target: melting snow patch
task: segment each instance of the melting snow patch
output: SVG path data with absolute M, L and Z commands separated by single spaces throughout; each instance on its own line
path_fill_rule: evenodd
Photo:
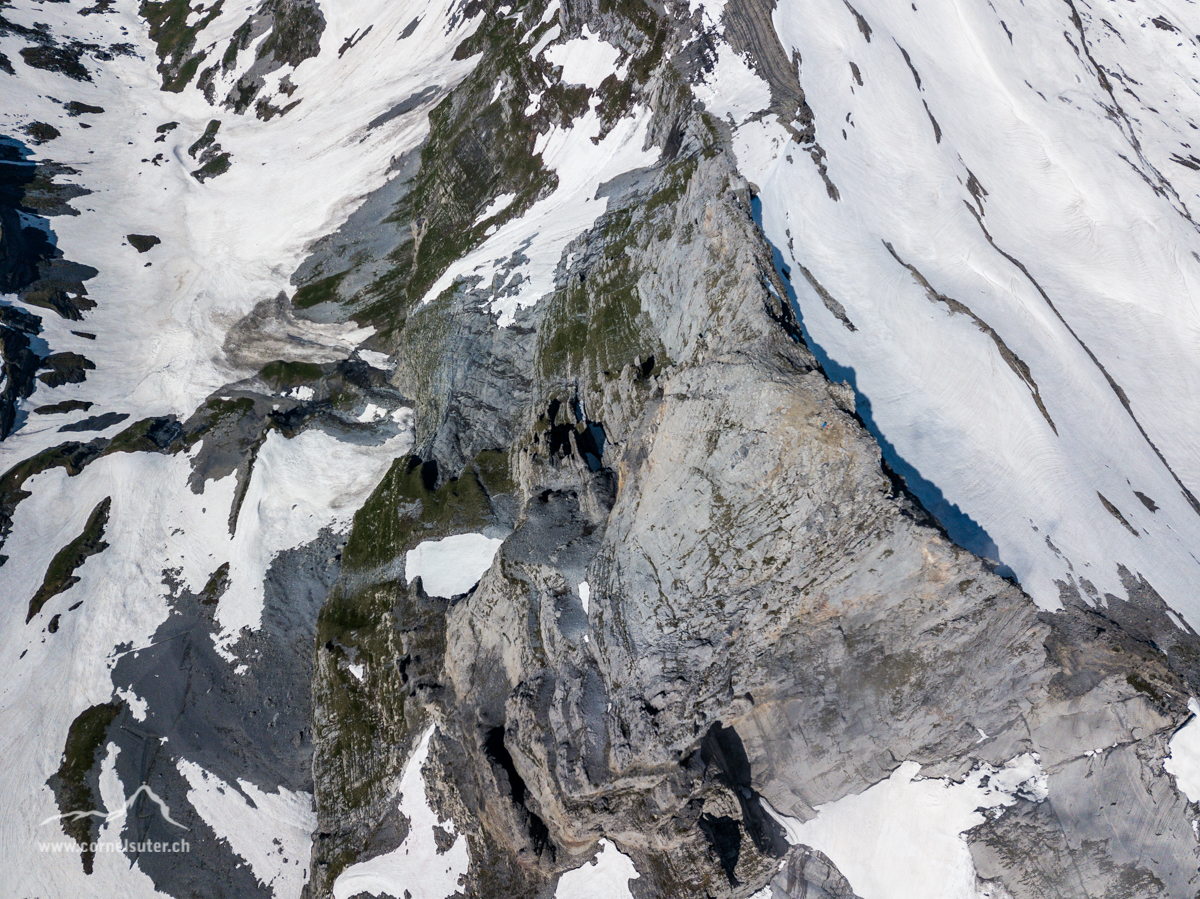
M 505 193 L 495 198 L 491 204 L 479 215 L 475 222 L 476 225 L 496 215 L 505 209 L 515 200 L 517 195 L 512 193 Z
M 249 864 L 259 882 L 270 888 L 276 899 L 288 899 L 299 896 L 307 880 L 311 837 L 317 823 L 310 793 L 290 791 L 282 787 L 275 793 L 266 793 L 253 784 L 239 779 L 240 792 L 195 763 L 181 758 L 176 767 L 189 784 L 188 800 L 219 837 L 227 842 L 234 851 Z
M 535 153 L 541 155 L 545 167 L 556 172 L 560 182 L 552 195 L 534 204 L 524 215 L 506 223 L 468 255 L 455 262 L 427 292 L 421 304 L 428 303 L 461 279 L 484 282 L 478 286 L 491 288 L 491 310 L 498 313 L 501 328 L 513 323 L 517 309 L 532 305 L 555 288 L 555 271 L 566 246 L 579 234 L 592 227 L 598 217 L 607 210 L 608 198 L 595 196 L 600 185 L 622 173 L 654 164 L 660 156 L 659 148 L 644 149 L 650 113 L 642 106 L 621 120 L 597 143 L 602 125 L 595 105 L 568 128 L 555 127 L 537 138 Z
M 387 371 L 393 370 L 396 366 L 390 361 L 390 357 L 387 354 L 375 351 L 362 349 L 357 350 L 358 356 L 371 367 Z
M 146 715 L 148 708 L 148 704 L 146 700 L 139 697 L 130 690 L 124 689 L 119 689 L 115 691 L 117 696 L 130 708 L 131 713 L 136 721 L 140 722 L 146 720 Z
M 601 849 L 595 858 L 577 869 L 564 873 L 560 879 L 555 894 L 555 899 L 633 899 L 629 886 L 629 881 L 640 877 L 631 859 L 622 853 L 608 840 L 602 839 L 600 843 Z
M 358 681 L 363 682 L 365 675 L 365 668 L 362 664 L 348 663 L 347 667 L 349 671 Z
M 537 59 L 538 57 L 547 46 L 561 35 L 561 28 L 558 24 L 554 24 L 539 40 L 531 50 L 531 57 Z
M 911 761 L 903 763 L 889 778 L 860 793 L 816 808 L 817 816 L 806 823 L 780 815 L 764 802 L 764 807 L 784 826 L 790 843 L 810 846 L 826 854 L 847 878 L 857 894 L 866 899 L 976 899 L 976 875 L 969 847 L 962 834 L 986 820 L 979 810 L 1012 805 L 1017 796 L 1041 802 L 1048 794 L 1047 781 L 1036 756 L 1024 753 L 999 770 L 985 764 L 971 773 L 963 783 L 917 777 L 921 765 Z
M 590 588 L 589 584 L 585 581 L 578 585 L 578 591 L 585 614 L 589 612 Z
M 740 125 L 756 112 L 766 109 L 771 103 L 770 88 L 729 45 L 723 42 L 719 46 L 719 55 L 712 74 L 706 77 L 706 82 L 694 86 L 695 96 L 704 102 L 706 110 L 724 120 L 732 119 L 735 125 Z
M 358 417 L 359 422 L 373 422 L 387 417 L 387 410 L 375 404 L 368 402 L 364 410 Z
M 371 895 L 410 896 L 414 899 L 443 899 L 459 891 L 459 878 L 467 872 L 469 863 L 467 842 L 461 834 L 455 836 L 454 843 L 444 853 L 439 851 L 434 831 L 435 826 L 454 834 L 454 826 L 451 820 L 442 821 L 429 806 L 422 769 L 428 757 L 429 743 L 434 730 L 432 725 L 425 732 L 413 755 L 406 764 L 400 782 L 399 810 L 409 821 L 409 831 L 401 845 L 391 852 L 351 866 L 339 875 L 333 885 L 334 899 L 345 899 L 365 893 Z
M 474 586 L 488 569 L 503 540 L 486 536 L 480 533 L 467 533 L 433 541 L 424 541 L 405 555 L 406 576 L 408 583 L 420 576 L 427 595 L 448 598 L 467 592 Z
M 582 31 L 582 36 L 551 48 L 546 53 L 546 58 L 551 64 L 562 67 L 561 81 L 566 84 L 581 84 L 592 89 L 598 88 L 604 79 L 617 72 L 617 62 L 620 52 L 618 48 L 593 35 L 585 24 Z
M 1193 717 L 1170 739 L 1170 755 L 1164 763 L 1165 770 L 1174 776 L 1178 788 L 1191 802 L 1200 802 L 1200 704 L 1194 699 L 1189 699 L 1188 707 Z

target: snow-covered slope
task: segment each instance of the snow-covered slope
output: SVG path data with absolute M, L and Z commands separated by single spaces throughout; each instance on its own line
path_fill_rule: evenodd
M 1077 736 L 1092 727 L 1151 767 L 1182 678 L 1141 630 L 1128 640 L 1143 668 L 1096 663 L 1080 725 L 1043 695 L 1045 644 L 1085 645 L 1077 619 L 1036 619 L 1026 599 L 974 568 L 969 557 L 904 530 L 912 571 L 891 581 L 890 546 L 864 563 L 846 548 L 849 615 L 895 608 L 934 581 L 966 609 L 999 595 L 1029 626 L 980 662 L 997 722 L 1031 716 L 991 739 L 969 720 L 921 728 L 935 701 L 911 683 L 959 683 L 958 660 L 929 662 L 905 624 L 865 623 L 843 656 L 865 667 L 804 688 L 832 732 L 872 748 L 853 775 L 803 773 L 792 731 L 767 717 L 801 693 L 803 672 L 739 668 L 700 701 L 674 685 L 629 702 L 639 671 L 610 676 L 629 587 L 595 559 L 619 491 L 637 491 L 641 459 L 620 455 L 664 422 L 640 418 L 654 402 L 704 405 L 673 445 L 684 447 L 729 392 L 764 376 L 739 340 L 759 326 L 724 294 L 784 289 L 827 376 L 848 382 L 887 462 L 961 546 L 991 558 L 1045 609 L 1128 600 L 1187 631 L 1200 622 L 1200 233 L 1200 41 L 1190 0 L 854 0 L 735 0 L 491 6 L 467 0 L 267 0 L 261 4 L 0 0 L 0 338 L 0 666 L 0 870 L 14 895 L 299 895 L 312 874 L 336 897 L 369 890 L 442 896 L 487 882 L 497 857 L 561 896 L 630 895 L 675 874 L 649 860 L 678 846 L 611 823 L 628 797 L 661 827 L 642 789 L 668 806 L 704 781 L 685 830 L 744 826 L 769 788 L 811 819 L 778 818 L 788 837 L 826 854 L 863 895 L 974 895 L 978 870 L 963 832 L 1046 800 L 1027 740 L 1059 741 L 1063 807 L 1087 792 L 1062 770 L 1104 751 Z M 725 599 L 788 554 L 714 544 L 704 576 L 650 582 L 671 616 L 654 606 L 638 623 L 647 646 L 680 642 L 704 615 L 783 649 L 803 641 L 783 625 L 843 571 L 760 585 L 780 620 L 725 610 Z M 821 470 L 869 448 L 843 395 L 797 356 L 786 375 L 820 401 L 796 439 L 828 452 Z M 177 834 L 145 801 L 127 818 L 112 814 L 144 786 L 191 830 L 187 860 L 76 846 Z M 722 536 L 691 463 L 671 470 L 672 537 Z M 865 729 L 884 690 L 919 763 Z M 554 695 L 556 723 L 586 720 L 548 754 L 530 698 Z M 771 532 L 835 540 L 837 526 L 876 509 L 841 509 L 810 532 L 805 510 Z M 703 679 L 726 663 L 714 640 L 670 659 Z M 1191 792 L 1192 724 L 1178 734 L 1166 772 Z M 1165 774 L 1156 770 L 1148 803 L 1187 834 Z M 486 665 L 458 709 L 436 708 L 462 686 L 442 661 L 448 651 L 458 674 Z M 726 732 L 746 761 L 697 761 Z M 872 467 L 845 495 L 885 505 Z M 760 884 L 786 845 L 742 858 Z M 762 727 L 757 748 L 703 709 Z M 308 860 L 311 831 L 344 812 L 339 830 Z M 748 206 L 772 245 L 782 281 L 771 279 Z M 693 886 L 719 869 L 713 857 L 682 862 Z M 571 807 L 552 766 L 577 762 Z M 314 796 L 345 784 L 344 806 L 316 811 Z M 731 441 L 745 436 L 745 405 L 719 425 Z M 519 649 L 545 607 L 538 635 L 554 652 Z M 714 352 L 728 371 L 687 382 Z M 793 507 L 768 496 L 742 519 Z M 676 725 L 691 736 L 661 747 L 652 738 Z M 752 782 L 747 752 L 777 767 Z M 706 338 L 702 307 L 730 327 Z M 314 766 L 314 728 L 333 734 Z M 596 860 L 552 859 L 555 843 Z M 856 851 L 865 832 L 887 864 Z M 495 631 L 506 644 L 494 660 L 482 651 Z M 729 145 L 753 195 L 724 163 Z M 773 306 L 770 340 L 791 325 Z M 52 261 L 33 277 L 21 253 Z M 798 504 L 819 519 L 828 495 Z M 97 822 L 63 820 L 92 803 Z M 456 799 L 459 773 L 482 774 Z M 714 384 L 702 403 L 685 384 Z
M 743 172 L 759 191 L 763 228 L 781 256 L 809 334 L 833 379 L 849 379 L 889 461 L 959 542 L 1002 563 L 1041 605 L 1056 609 L 1062 592 L 1125 598 L 1142 577 L 1190 626 L 1200 626 L 1200 453 L 1193 433 L 1200 411 L 1200 237 L 1191 213 L 1200 211 L 1200 174 L 1193 159 L 1200 111 L 1200 64 L 1191 3 L 1016 2 L 834 3 L 786 0 L 773 9 L 750 1 L 703 10 L 717 33 L 718 60 L 704 87 L 712 109 L 737 125 L 735 141 Z M 772 109 L 746 85 L 759 76 L 776 79 Z M 803 105 L 790 119 L 779 102 L 790 80 Z M 776 57 L 795 61 L 798 70 L 769 68 Z
M 373 331 L 350 324 L 291 322 L 289 340 L 251 339 L 226 352 L 226 335 L 254 307 L 279 295 L 312 241 L 339 226 L 366 194 L 386 181 L 393 158 L 419 145 L 428 131 L 428 109 L 475 64 L 452 53 L 480 22 L 452 6 L 415 2 L 323 2 L 319 53 L 267 74 L 259 97 L 290 109 L 236 112 L 220 100 L 251 65 L 270 28 L 237 29 L 262 17 L 255 7 L 219 2 L 186 15 L 198 51 L 233 64 L 216 72 L 214 104 L 193 83 L 180 91 L 163 91 L 156 46 L 134 0 L 96 5 L 15 3 L 0 8 L 8 25 L 0 32 L 0 133 L 23 138 L 36 122 L 60 133 L 28 157 L 69 167 L 55 181 L 85 188 L 72 213 L 47 221 L 22 212 L 24 223 L 50 229 L 63 257 L 97 271 L 85 284 L 91 307 L 79 322 L 11 293 L 0 300 L 41 317 L 41 338 L 50 353 L 76 353 L 88 360 L 86 379 L 53 386 L 40 382 L 19 413 L 19 428 L 0 445 L 0 471 L 68 440 L 107 439 L 138 420 L 168 415 L 184 420 L 221 386 L 251 376 L 272 359 L 325 363 L 346 359 Z M 151 895 L 154 885 L 121 852 L 98 852 L 90 879 L 81 868 L 79 849 L 35 851 L 36 840 L 64 841 L 57 824 L 39 826 L 60 811 L 47 781 L 59 768 L 71 724 L 85 709 L 107 703 L 114 694 L 113 667 L 152 644 L 174 599 L 224 582 L 211 631 L 234 681 L 255 658 L 246 636 L 262 627 L 264 580 L 278 553 L 344 529 L 393 459 L 412 446 L 411 420 L 398 410 L 370 429 L 324 422 L 301 432 L 265 429 L 249 470 L 196 478 L 196 458 L 216 446 L 213 432 L 169 453 L 115 452 L 70 475 L 58 466 L 28 479 L 3 546 L 3 689 L 0 856 L 5 895 Z M 278 824 L 231 832 L 224 818 L 211 825 L 252 866 L 259 887 L 276 896 L 296 896 L 306 877 L 312 794 L 278 787 L 285 800 L 263 812 Z M 111 496 L 101 547 L 73 568 L 75 578 L 26 620 L 26 610 L 58 552 L 84 531 L 89 512 Z M 281 835 L 292 855 L 285 874 L 266 876 L 256 858 L 274 856 Z M 168 737 L 166 746 L 201 793 L 207 762 L 190 762 Z M 226 757 L 225 781 L 241 783 L 251 806 L 265 794 Z M 63 435 L 60 427 L 108 413 L 117 420 Z M 304 409 L 309 390 L 275 403 Z M 157 238 L 144 251 L 128 235 Z M 105 836 L 118 842 L 122 828 L 109 824 Z M 67 411 L 29 412 L 67 402 Z M 189 798 L 203 818 L 210 808 Z M 205 838 L 193 828 L 194 852 Z

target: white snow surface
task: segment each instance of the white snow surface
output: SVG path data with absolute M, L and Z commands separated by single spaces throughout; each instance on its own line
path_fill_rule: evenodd
M 592 89 L 598 88 L 607 77 L 614 74 L 622 77 L 616 66 L 621 50 L 591 33 L 586 24 L 582 30 L 582 36 L 551 47 L 545 51 L 545 57 L 551 64 L 562 67 L 561 79 L 564 84 L 581 84 Z
M 272 561 L 281 551 L 314 541 L 324 529 L 348 532 L 353 516 L 385 474 L 393 459 L 412 448 L 411 419 L 407 428 L 375 447 L 342 442 L 322 430 L 310 429 L 289 440 L 276 431 L 270 432 L 258 452 L 249 486 L 238 514 L 235 533 L 226 547 L 230 584 L 217 606 L 216 619 L 222 630 L 217 644 L 227 654 L 245 629 L 256 630 L 261 622 L 264 577 Z
M 734 138 L 742 173 L 758 188 L 763 226 L 789 271 L 805 326 L 832 378 L 852 381 L 868 422 L 917 477 L 909 483 L 964 545 L 1006 564 L 1042 608 L 1058 608 L 1061 584 L 1090 598 L 1128 596 L 1120 568 L 1147 581 L 1192 627 L 1200 627 L 1200 513 L 1186 494 L 1200 495 L 1200 444 L 1193 432 L 1200 415 L 1200 240 L 1187 212 L 1200 213 L 1200 174 L 1185 166 L 1200 119 L 1200 59 L 1190 38 L 1152 26 L 1143 7 L 1113 0 L 1078 6 L 1090 52 L 1115 84 L 1110 97 L 1085 54 L 1068 5 L 936 0 L 915 4 L 867 0 L 853 3 L 872 31 L 868 41 L 847 4 L 780 0 L 772 19 L 787 56 L 798 53 L 800 77 L 836 200 L 809 154 L 773 115 L 751 121 L 764 95 L 721 38 L 717 68 L 698 89 L 710 108 L 741 123 Z M 1047 412 L 1039 412 L 1033 388 L 1009 366 L 997 344 L 970 319 L 935 300 L 884 244 L 941 293 L 969 307 L 1027 367 Z M 1158 0 L 1152 9 L 1180 28 L 1195 17 L 1188 0 Z M 853 331 L 832 315 L 799 266 L 843 305 Z M 1129 118 L 1109 113 L 1117 101 Z
M 600 839 L 600 852 L 594 858 L 579 868 L 563 873 L 555 890 L 555 899 L 632 899 L 629 881 L 640 877 L 631 859 L 622 853 L 608 839 Z
M 538 136 L 534 152 L 541 155 L 544 166 L 559 176 L 556 191 L 493 232 L 474 250 L 451 265 L 427 292 L 421 303 L 426 305 L 462 279 L 490 292 L 490 310 L 498 315 L 499 326 L 510 326 L 518 309 L 532 305 L 555 288 L 555 272 L 567 243 L 591 227 L 607 208 L 608 198 L 596 196 L 600 185 L 618 175 L 654 164 L 661 154 L 657 147 L 644 149 L 650 117 L 648 109 L 639 106 L 600 139 L 599 97 L 593 97 L 586 113 L 565 128 L 557 126 Z M 565 47 L 582 42 L 590 49 L 575 48 L 584 61 L 576 63 L 569 53 L 563 60 L 579 77 L 598 75 L 604 59 L 610 59 L 615 68 L 616 48 L 590 36 L 559 45 Z M 532 52 L 536 57 L 549 32 Z
M 297 899 L 307 880 L 312 834 L 317 824 L 312 795 L 280 787 L 277 792 L 269 793 L 244 780 L 239 780 L 236 789 L 192 761 L 179 759 L 176 766 L 189 785 L 188 800 L 222 840 L 249 864 L 258 882 L 270 888 L 275 899 Z
M 816 808 L 817 815 L 806 823 L 780 814 L 764 802 L 764 806 L 784 827 L 789 843 L 807 845 L 828 855 L 862 899 L 977 899 L 975 870 L 969 848 L 961 833 L 985 821 L 981 810 L 1011 805 L 1018 794 L 1039 802 L 1048 796 L 1045 774 L 1035 756 L 1025 753 L 998 770 L 984 764 L 959 784 L 940 779 L 919 779 L 920 764 L 905 761 L 889 778 L 862 792 Z
M 1164 769 L 1175 778 L 1178 789 L 1192 802 L 1200 802 L 1200 704 L 1192 697 L 1187 704 L 1193 717 L 1174 734 L 1169 743 L 1170 754 L 1164 763 Z
M 333 886 L 333 899 L 348 899 L 359 894 L 401 896 L 408 892 L 413 899 L 445 899 L 457 891 L 460 877 L 467 873 L 469 862 L 467 839 L 461 834 L 456 834 L 453 844 L 443 853 L 439 853 L 433 830 L 436 825 L 454 834 L 455 830 L 452 819 L 442 820 L 429 805 L 422 770 L 428 758 L 429 746 L 435 727 L 431 725 L 424 733 L 412 756 L 405 765 L 399 785 L 399 811 L 409 821 L 409 832 L 400 846 L 390 852 L 350 866 L 337 877 Z
M 586 615 L 589 611 L 590 595 L 590 586 L 586 581 L 579 584 L 577 590 L 580 597 L 582 606 Z
M 712 75 L 694 87 L 695 96 L 704 103 L 707 111 L 736 126 L 742 124 L 754 113 L 765 109 L 770 105 L 771 97 L 768 85 L 753 72 L 746 60 L 740 56 L 726 43 L 720 43 L 717 48 L 718 56 Z
M 517 194 L 506 193 L 498 196 L 493 200 L 477 218 L 475 224 L 478 224 L 498 214 L 508 207 L 516 198 Z
M 451 2 L 432 6 L 422 0 L 321 0 L 325 26 L 319 56 L 270 76 L 260 95 L 280 106 L 279 81 L 288 74 L 300 105 L 267 121 L 209 105 L 194 85 L 180 93 L 162 92 L 155 49 L 135 0 L 119 0 L 104 14 L 80 16 L 77 7 L 16 0 L 4 15 L 24 27 L 46 22 L 55 38 L 104 45 L 132 41 L 138 52 L 102 63 L 83 57 L 94 80 L 82 82 L 25 65 L 20 35 L 0 35 L 0 50 L 12 61 L 17 75 L 5 77 L 0 131 L 13 134 L 30 121 L 51 122 L 63 135 L 37 151 L 76 170 L 56 178 L 92 191 L 71 202 L 79 216 L 55 216 L 49 223 L 66 258 L 98 269 L 86 288 L 97 305 L 78 323 L 36 307 L 50 350 L 80 352 L 97 365 L 83 383 L 37 388 L 26 409 L 74 398 L 95 404 L 86 414 L 128 412 L 128 422 L 171 413 L 185 418 L 222 385 L 254 374 L 225 356 L 226 333 L 260 302 L 292 289 L 288 279 L 315 240 L 337 228 L 369 192 L 385 183 L 393 157 L 418 146 L 428 132 L 428 111 L 478 60 L 452 60 L 453 51 L 482 21 L 451 16 Z M 222 653 L 234 661 L 239 635 L 260 625 L 264 574 L 279 551 L 313 540 L 322 530 L 345 530 L 351 515 L 412 438 L 410 413 L 397 409 L 375 443 L 345 443 L 322 431 L 307 430 L 290 441 L 272 431 L 257 458 L 233 537 L 228 530 L 237 476 L 206 482 L 199 494 L 187 486 L 194 456 L 116 453 L 93 461 L 75 478 L 56 468 L 29 479 L 2 552 L 11 558 L 0 570 L 0 595 L 9 606 L 1 622 L 0 662 L 8 674 L 0 688 L 0 814 L 0 869 L 12 895 L 158 896 L 148 877 L 119 853 L 97 853 L 92 876 L 83 875 L 78 853 L 37 853 L 34 842 L 49 836 L 36 825 L 59 811 L 45 780 L 58 768 L 69 724 L 86 707 L 110 701 L 118 644 L 144 649 L 169 613 L 164 571 L 185 589 L 199 591 L 222 562 L 229 562 L 232 583 L 217 609 Z M 193 783 L 195 801 L 225 808 L 231 845 L 279 895 L 295 895 L 306 875 L 308 824 L 234 828 L 238 820 L 261 820 L 237 794 L 204 780 Z M 113 500 L 103 549 L 75 571 L 80 581 L 50 601 L 27 627 L 24 613 L 54 554 L 80 533 L 92 509 L 107 496 Z M 0 445 L 0 472 L 65 438 L 57 429 L 83 412 L 36 415 Z M 348 357 L 372 332 L 352 324 L 312 325 L 296 357 L 332 361 Z M 189 173 L 199 165 L 186 151 L 213 118 L 222 121 L 217 140 L 233 160 L 228 172 L 201 184 Z M 252 14 L 243 4 L 227 4 L 197 39 L 217 60 L 236 29 Z M 302 796 L 260 795 L 243 786 L 263 815 L 292 815 Z M 415 109 L 368 130 L 367 123 L 430 86 L 440 90 Z M 253 44 L 216 86 L 219 98 L 253 60 Z M 100 778 L 104 802 L 111 808 L 123 798 L 114 769 Z M 141 255 L 125 242 L 127 233 L 156 234 L 163 243 Z M 59 103 L 74 100 L 106 110 L 71 119 Z M 398 49 L 398 33 L 419 16 L 419 27 Z M 271 840 L 287 835 L 287 867 Z M 344 38 L 371 30 L 339 57 Z M 157 125 L 179 122 L 158 144 Z M 57 634 L 44 633 L 54 614 L 62 615 Z M 72 329 L 96 334 L 95 341 L 73 335 Z M 388 363 L 361 351 L 370 365 Z M 128 694 L 135 715 L 146 710 Z
M 489 568 L 503 540 L 478 533 L 466 533 L 432 541 L 424 541 L 406 553 L 405 562 L 406 581 L 410 582 L 420 576 L 425 591 L 428 595 L 449 598 L 466 592 L 472 588 Z

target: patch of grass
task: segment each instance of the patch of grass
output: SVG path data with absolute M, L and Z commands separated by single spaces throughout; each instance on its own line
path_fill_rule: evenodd
M 31 139 L 36 144 L 41 144 L 58 138 L 61 134 L 58 129 L 46 123 L 38 122 L 32 122 L 22 127 L 22 129 Z
M 30 601 L 26 620 L 27 624 L 37 615 L 49 599 L 67 590 L 81 579 L 73 573 L 90 557 L 106 549 L 109 545 L 102 540 L 111 507 L 111 497 L 106 497 L 93 510 L 81 534 L 60 550 L 51 561 L 47 569 L 43 582 Z
M 339 299 L 338 288 L 348 272 L 343 272 L 327 277 L 299 288 L 296 292 L 292 300 L 294 306 L 299 309 L 308 309 L 325 302 L 335 301 Z
M 275 390 L 291 389 L 303 385 L 318 382 L 325 375 L 322 366 L 313 363 L 298 361 L 286 362 L 277 360 L 265 365 L 258 375 Z
M 226 151 L 215 156 L 198 169 L 190 173 L 201 183 L 228 171 L 231 165 L 231 154 Z
M 149 27 L 149 36 L 155 43 L 160 62 L 158 70 L 162 78 L 163 91 L 180 93 L 191 80 L 204 57 L 203 53 L 194 53 L 197 35 L 220 14 L 224 0 L 218 0 L 191 27 L 186 23 L 191 11 L 191 0 L 163 0 L 159 2 L 144 0 L 139 9 L 140 15 L 147 20 Z
M 538 129 L 568 122 L 587 108 L 588 90 L 558 85 L 544 92 L 538 115 L 531 119 L 523 113 L 529 95 L 543 90 L 545 62 L 531 60 L 519 26 L 504 17 L 491 17 L 455 51 L 458 59 L 481 53 L 483 57 L 472 73 L 430 112 L 430 135 L 421 153 L 421 163 L 410 190 L 388 219 L 410 231 L 410 238 L 389 256 L 390 267 L 367 290 L 369 300 L 356 319 L 377 325 L 384 334 L 401 330 L 410 311 L 448 267 L 482 240 L 487 225 L 474 222 L 494 197 L 507 192 L 517 197 L 491 224 L 499 224 L 521 214 L 556 185 L 557 179 L 532 152 Z M 493 102 L 493 91 L 498 81 L 512 86 Z
M 127 237 L 128 242 L 140 253 L 145 253 L 155 246 L 161 243 L 161 239 L 154 235 L 129 234 Z
M 1162 692 L 1138 673 L 1134 672 L 1127 675 L 1126 679 L 1127 683 L 1139 692 L 1143 693 L 1149 696 L 1155 703 L 1160 705 L 1164 704 L 1164 698 Z
M 201 592 L 201 603 L 215 606 L 229 585 L 230 562 L 225 562 L 214 571 Z
M 490 497 L 515 490 L 509 469 L 507 455 L 498 451 L 482 452 L 461 475 L 435 487 L 431 486 L 436 478 L 436 464 L 411 456 L 395 460 L 384 479 L 356 515 L 343 555 L 343 565 L 349 570 L 364 569 L 387 564 L 423 540 L 480 529 L 488 523 L 491 513 Z
M 645 211 L 648 215 L 661 207 L 675 205 L 682 197 L 696 170 L 698 163 L 694 156 L 684 158 L 671 163 L 665 168 L 661 177 L 661 187 L 650 197 L 645 206 Z
M 101 454 L 148 452 L 161 452 L 167 449 L 184 435 L 182 427 L 173 417 L 143 419 L 133 423 L 113 437 Z
M 666 358 L 662 347 L 653 336 L 654 328 L 642 311 L 636 285 L 638 273 L 625 248 L 637 241 L 637 229 L 628 210 L 618 210 L 609 220 L 605 231 L 606 243 L 603 260 L 591 267 L 582 283 L 576 280 L 550 298 L 537 341 L 537 370 L 541 379 L 549 385 L 579 379 L 590 381 L 603 373 L 617 374 L 628 364 L 654 355 L 660 362 Z
M 77 400 L 69 400 L 58 403 L 41 406 L 35 409 L 34 413 L 43 415 L 63 413 L 80 410 L 85 411 L 91 408 L 93 403 L 87 401 Z
M 95 364 L 82 355 L 71 352 L 62 352 L 49 355 L 43 360 L 42 367 L 50 370 L 38 375 L 38 379 L 50 387 L 56 387 L 71 383 L 82 383 L 86 378 L 86 371 L 95 369 Z
M 59 812 L 65 815 L 78 811 L 86 811 L 99 807 L 99 800 L 87 782 L 88 775 L 99 763 L 99 754 L 105 742 L 106 733 L 123 707 L 120 702 L 89 707 L 74 719 L 69 729 L 59 770 L 47 781 L 54 792 Z M 80 844 L 84 873 L 91 874 L 93 869 L 94 853 L 88 846 L 95 841 L 97 830 L 97 819 L 92 816 L 77 818 L 62 818 L 61 824 L 65 834 Z

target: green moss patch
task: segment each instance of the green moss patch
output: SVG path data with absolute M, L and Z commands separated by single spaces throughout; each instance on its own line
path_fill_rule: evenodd
M 324 369 L 316 364 L 299 361 L 286 362 L 278 360 L 268 364 L 260 371 L 259 376 L 275 390 L 291 389 L 302 385 L 315 383 L 320 381 L 324 375 Z
M 139 9 L 140 14 L 149 23 L 149 36 L 155 43 L 160 62 L 158 70 L 162 78 L 163 90 L 170 92 L 181 92 L 193 78 L 204 54 L 194 52 L 197 35 L 219 15 L 223 6 L 223 0 L 218 0 L 192 25 L 188 25 L 187 20 L 191 12 L 191 0 L 165 0 L 158 2 L 144 0 Z
M 81 534 L 60 550 L 50 562 L 42 584 L 29 602 L 26 624 L 38 613 L 48 600 L 57 595 L 64 592 L 81 579 L 73 573 L 90 557 L 106 549 L 108 545 L 102 540 L 111 508 L 111 497 L 106 497 L 93 510 Z
M 293 298 L 293 304 L 300 309 L 308 309 L 325 302 L 335 301 L 339 299 L 338 288 L 348 272 L 342 272 L 322 279 L 299 288 Z
M 74 719 L 69 729 L 59 770 L 47 781 L 54 793 L 60 813 L 65 816 L 100 808 L 100 800 L 88 783 L 88 776 L 100 762 L 100 754 L 109 728 L 123 707 L 120 702 L 89 707 Z M 98 817 L 86 814 L 79 817 L 63 817 L 61 823 L 64 833 L 80 844 L 83 869 L 87 874 L 92 873 L 94 854 L 88 845 L 95 842 L 98 829 Z
M 461 475 L 435 487 L 436 463 L 423 461 L 415 456 L 397 459 L 367 502 L 355 516 L 352 530 L 343 554 L 343 564 L 348 570 L 364 569 L 389 563 L 420 541 L 480 529 L 491 521 L 491 497 L 514 491 L 506 454 L 496 451 L 487 451 L 480 454 Z
M 145 253 L 155 246 L 161 243 L 161 239 L 154 235 L 129 234 L 127 237 L 128 242 L 140 253 Z

